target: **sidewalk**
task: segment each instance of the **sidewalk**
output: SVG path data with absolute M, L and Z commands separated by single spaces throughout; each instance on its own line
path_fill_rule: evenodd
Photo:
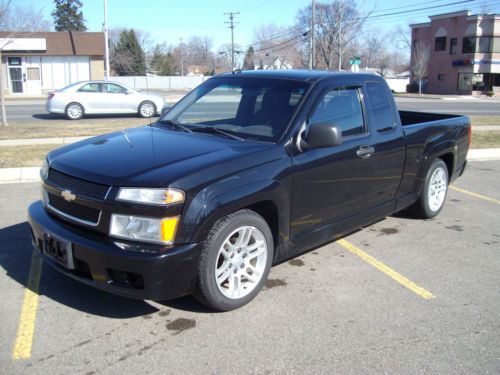
M 0 168 L 0 184 L 13 183 L 19 183 L 38 182 L 40 178 L 39 175 L 40 167 L 23 167 L 21 168 Z M 469 150 L 467 158 L 468 161 L 493 161 L 500 160 L 500 148 L 492 148 L 488 149 L 473 149 Z

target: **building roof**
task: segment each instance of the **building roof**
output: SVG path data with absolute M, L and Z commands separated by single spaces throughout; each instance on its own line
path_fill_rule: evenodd
M 24 50 L 12 47 L 9 50 L 9 44 L 4 47 L 3 52 L 7 54 L 26 55 L 68 56 L 104 56 L 104 34 L 101 32 L 80 32 L 74 31 L 72 32 L 34 32 L 30 33 L 20 32 L 0 32 L 0 38 L 6 38 L 18 40 L 41 39 L 45 39 L 46 43 L 46 50 L 36 50 L 32 51 L 24 49 Z M 16 43 L 11 43 L 13 47 Z

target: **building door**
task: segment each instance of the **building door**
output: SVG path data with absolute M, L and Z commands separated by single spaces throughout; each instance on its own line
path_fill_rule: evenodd
M 11 93 L 23 93 L 23 79 L 22 68 L 20 67 L 9 67 L 9 74 L 11 86 Z

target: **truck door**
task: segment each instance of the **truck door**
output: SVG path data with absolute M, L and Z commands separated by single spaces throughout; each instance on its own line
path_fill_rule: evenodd
M 320 228 L 330 226 L 361 213 L 376 203 L 379 199 L 376 187 L 377 167 L 374 158 L 373 141 L 367 126 L 367 118 L 362 100 L 363 94 L 362 87 L 328 87 L 320 96 L 306 121 L 307 125 L 317 122 L 334 123 L 342 129 L 343 143 L 338 146 L 304 150 L 294 156 L 294 166 L 292 192 L 292 216 L 290 233 L 292 237 Z

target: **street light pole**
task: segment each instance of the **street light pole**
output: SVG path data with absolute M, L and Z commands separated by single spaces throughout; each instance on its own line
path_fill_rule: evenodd
M 184 76 L 184 65 L 183 48 L 183 38 L 180 38 L 180 45 L 181 61 L 181 76 Z
M 105 48 L 105 80 L 109 80 L 110 71 L 109 54 L 109 38 L 108 34 L 107 15 L 107 0 L 104 0 L 104 28 Z

